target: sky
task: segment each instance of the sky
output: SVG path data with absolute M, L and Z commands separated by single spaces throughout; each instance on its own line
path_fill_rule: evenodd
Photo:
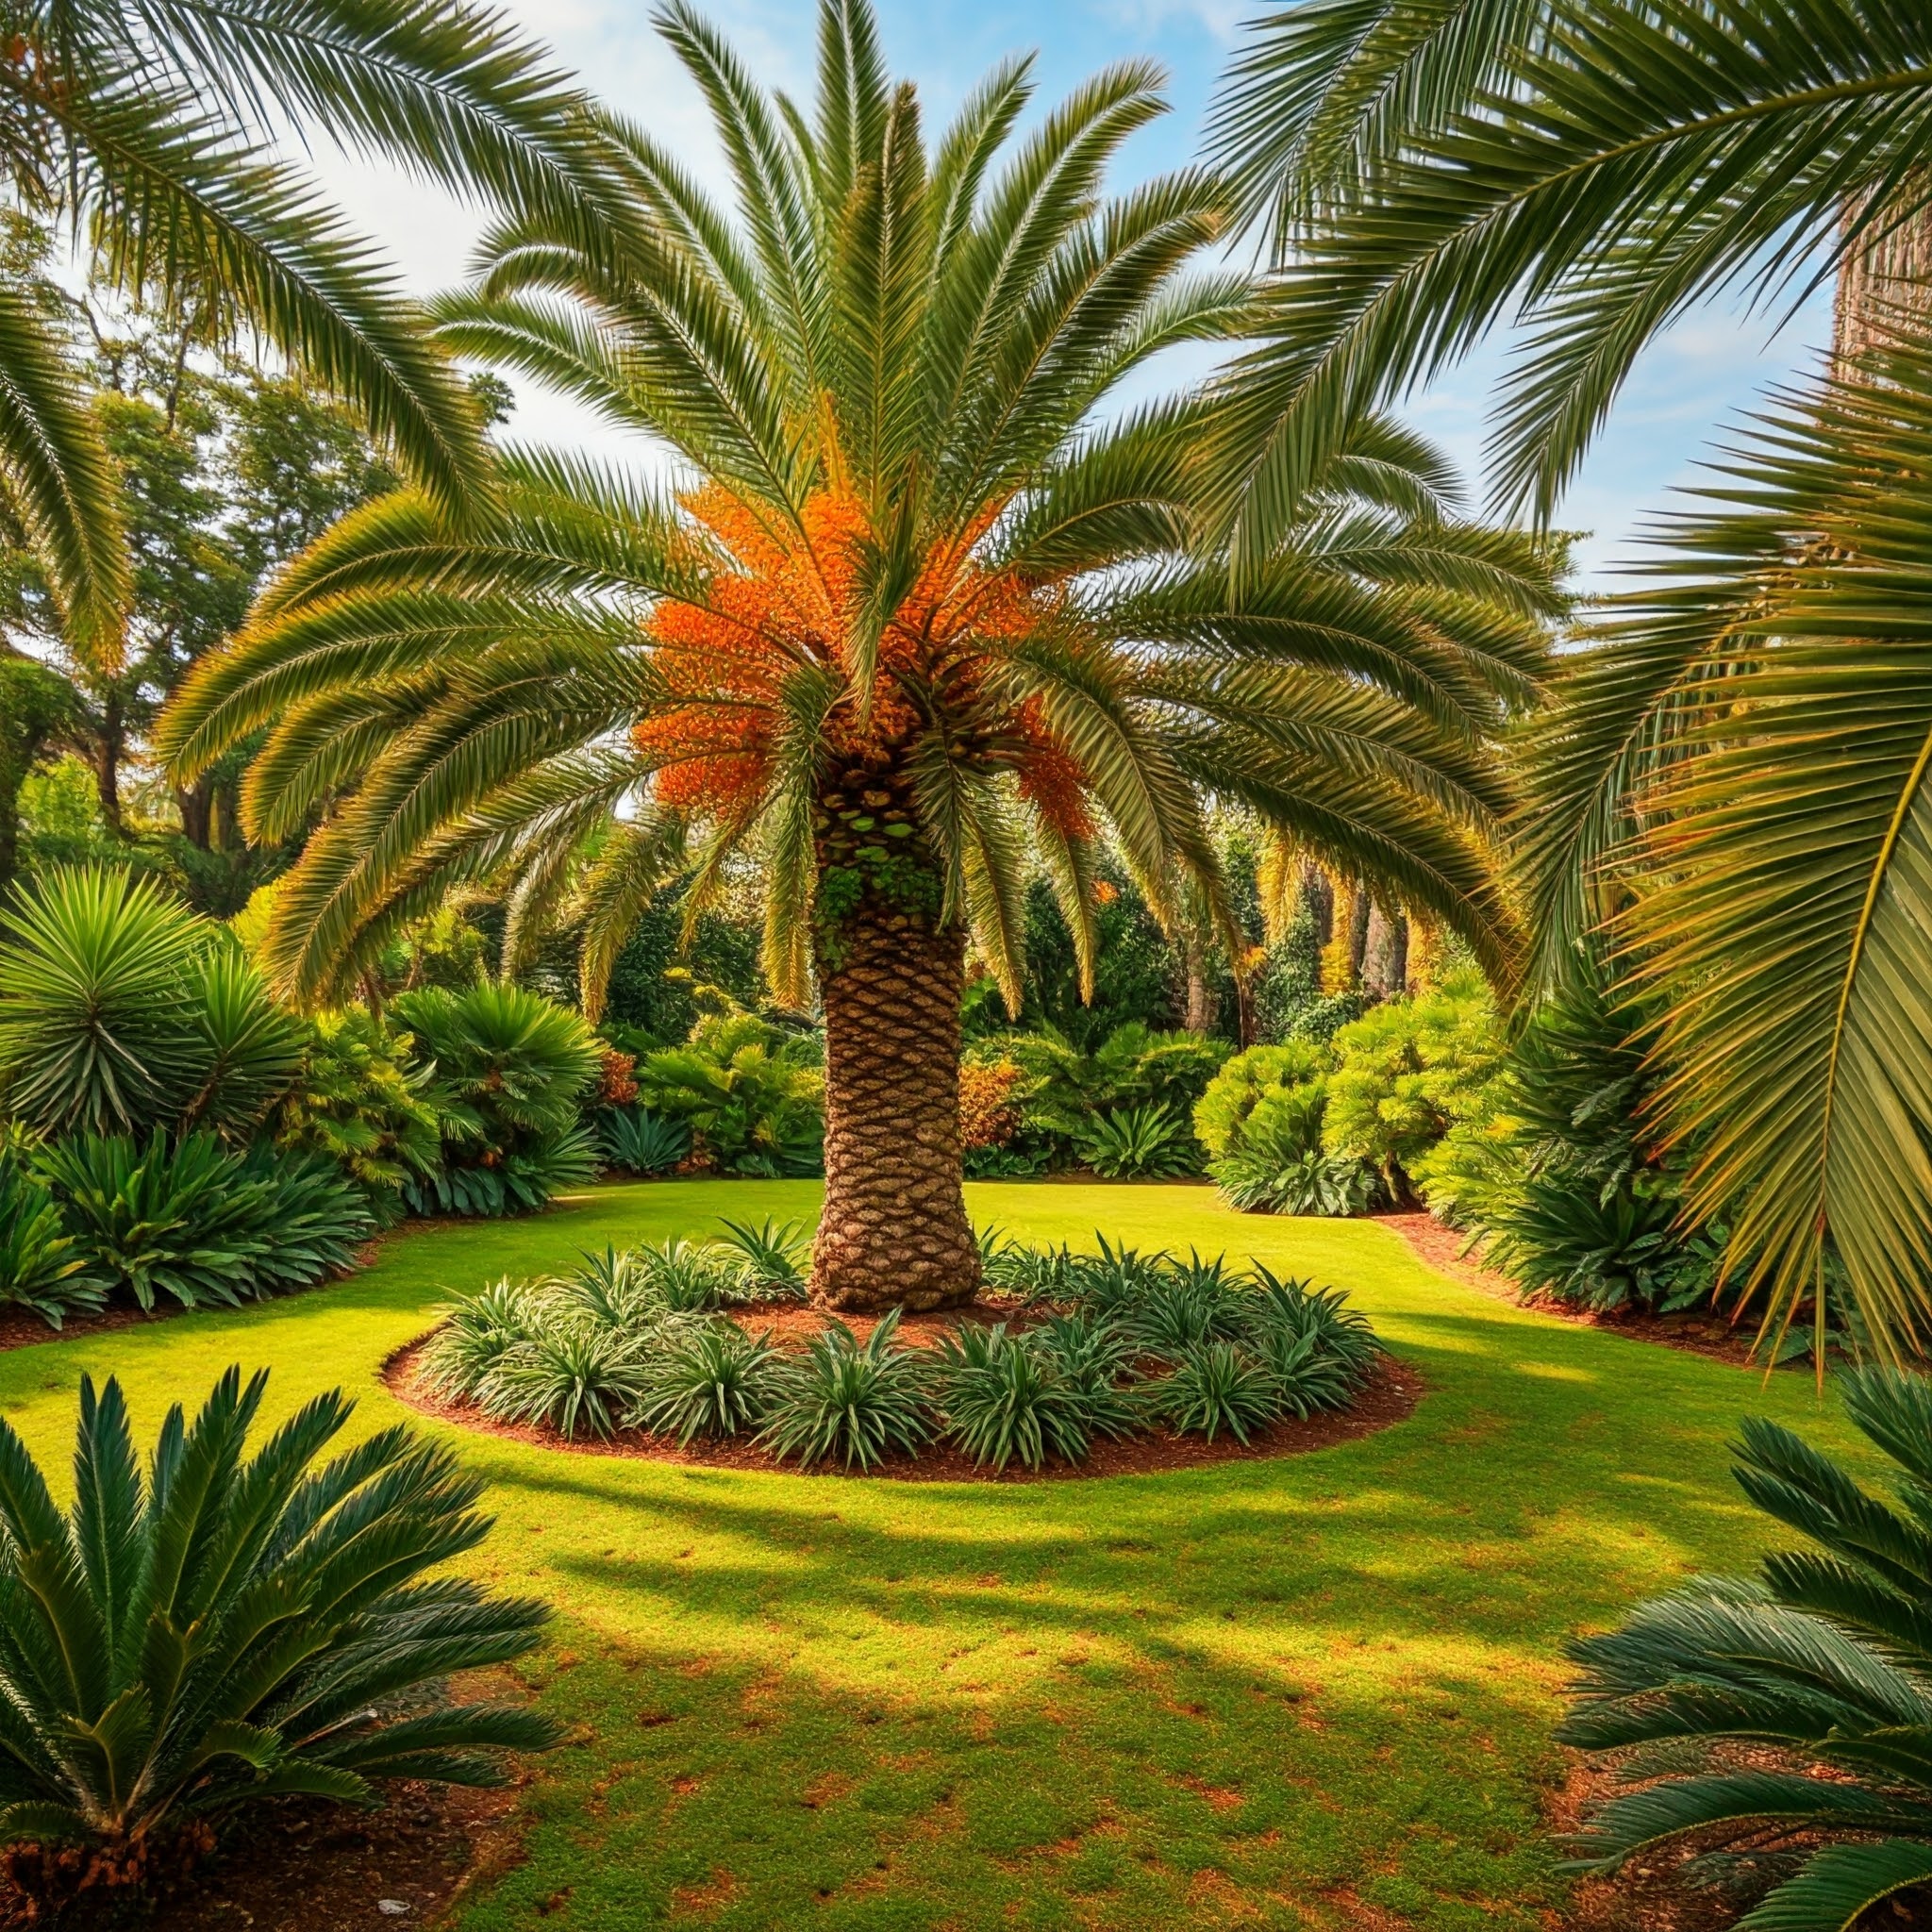
M 1110 60 L 1150 57 L 1167 71 L 1173 112 L 1136 137 L 1124 154 L 1117 187 L 1185 163 L 1195 152 L 1207 108 L 1255 0 L 877 0 L 891 68 L 918 84 L 930 125 L 946 116 L 983 73 L 1007 54 L 1038 51 L 1036 110 Z M 1563 527 L 1589 534 L 1577 552 L 1586 588 L 1607 589 L 1641 558 L 1640 530 L 1689 485 L 1726 427 L 1738 425 L 1771 387 L 1812 369 L 1828 330 L 1827 306 L 1820 300 L 1786 325 L 1716 308 L 1686 317 L 1636 368 L 1612 419 L 1559 510 Z M 607 100 L 675 149 L 700 178 L 722 191 L 725 179 L 702 103 L 651 26 L 646 0 L 508 0 L 506 11 Z M 324 157 L 320 171 L 359 226 L 381 245 L 412 289 L 425 294 L 458 282 L 481 217 L 410 181 Z M 807 98 L 812 90 L 814 10 L 808 0 L 700 0 L 761 81 Z M 1507 354 L 1497 344 L 1441 379 L 1405 409 L 1457 459 L 1479 501 L 1485 419 Z M 573 407 L 521 386 L 513 432 L 525 441 L 591 442 L 610 457 L 630 452 Z

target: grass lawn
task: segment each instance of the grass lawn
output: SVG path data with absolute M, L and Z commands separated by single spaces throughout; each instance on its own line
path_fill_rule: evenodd
M 545 1924 L 613 1932 L 674 1922 L 730 1927 L 1527 1927 L 1560 1923 L 1539 1801 L 1561 1762 L 1546 1740 L 1563 1675 L 1559 1641 L 1690 1571 L 1748 1564 L 1765 1532 L 1727 1478 L 1726 1442 L 1742 1412 L 1765 1410 L 1841 1446 L 1848 1436 L 1802 1374 L 1776 1378 L 1521 1313 L 1442 1279 L 1375 1224 L 1235 1217 L 1207 1189 L 989 1184 L 970 1189 L 974 1215 L 1033 1239 L 1087 1241 L 1096 1225 L 1136 1245 L 1224 1250 L 1344 1286 L 1430 1387 L 1411 1420 L 1380 1435 L 1301 1457 L 1101 1481 L 946 1486 L 768 1475 L 577 1456 L 464 1434 L 464 1453 L 491 1478 L 499 1525 L 477 1569 L 559 1607 L 555 1643 L 530 1681 L 576 1733 L 529 1790 L 527 1860 L 463 1909 L 464 1932 Z M 394 1418 L 375 1372 L 452 1291 L 563 1262 L 576 1249 L 813 1209 L 809 1183 L 614 1186 L 541 1220 L 414 1234 L 394 1240 L 375 1270 L 326 1291 L 232 1314 L 185 1318 L 0 1355 L 0 1406 L 38 1451 L 65 1462 L 80 1370 L 121 1376 L 145 1440 L 172 1399 L 196 1400 L 226 1363 L 274 1365 L 274 1411 L 337 1382 L 362 1395 L 358 1426 Z

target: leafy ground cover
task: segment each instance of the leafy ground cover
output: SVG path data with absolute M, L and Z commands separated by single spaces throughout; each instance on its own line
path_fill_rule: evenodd
M 925 1927 L 1401 1926 L 1530 1928 L 1561 1922 L 1542 1808 L 1564 1763 L 1548 1740 L 1565 1674 L 1559 1644 L 1694 1570 L 1745 1568 L 1767 1531 L 1729 1479 L 1727 1445 L 1744 1413 L 1770 1413 L 1837 1451 L 1855 1440 L 1807 1374 L 1774 1376 L 1526 1313 L 1443 1278 L 1374 1223 L 1237 1217 L 1201 1189 L 987 1184 L 971 1190 L 973 1213 L 1032 1240 L 1086 1241 L 1097 1225 L 1137 1245 L 1224 1250 L 1343 1286 L 1431 1391 L 1409 1421 L 1308 1456 L 1077 1484 L 919 1486 L 582 1457 L 452 1430 L 491 1489 L 500 1529 L 469 1563 L 480 1577 L 558 1604 L 558 1641 L 526 1674 L 541 1704 L 574 1728 L 525 1793 L 525 1860 L 459 1906 L 463 1932 L 531 1925 Z M 274 1366 L 273 1413 L 339 1381 L 361 1397 L 360 1428 L 402 1413 L 376 1380 L 382 1361 L 425 1328 L 443 1297 L 492 1276 L 557 1267 L 580 1249 L 813 1209 L 812 1183 L 690 1183 L 609 1187 L 552 1216 L 399 1234 L 369 1273 L 308 1296 L 58 1341 L 0 1356 L 0 1406 L 42 1457 L 64 1457 L 80 1370 L 121 1376 L 142 1435 L 177 1394 L 199 1395 L 231 1360 Z

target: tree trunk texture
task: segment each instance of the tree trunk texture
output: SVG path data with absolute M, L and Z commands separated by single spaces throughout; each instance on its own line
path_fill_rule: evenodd
M 1379 1001 L 1400 997 L 1407 990 L 1408 941 L 1407 923 L 1400 912 L 1387 910 L 1379 902 L 1371 898 L 1362 959 L 1362 979 L 1365 990 Z
M 811 1296 L 817 1304 L 837 1310 L 928 1309 L 969 1303 L 981 1284 L 979 1254 L 963 1199 L 958 1101 L 964 936 L 956 926 L 938 929 L 916 912 L 896 910 L 869 889 L 856 908 L 838 923 L 836 951 L 821 946 L 820 975 L 826 1038 L 824 1208 L 812 1261 Z
M 1924 211 L 1847 253 L 1840 267 L 1834 304 L 1834 357 L 1840 375 L 1851 376 L 1850 360 L 1883 344 L 1905 323 L 1932 324 L 1932 209 Z

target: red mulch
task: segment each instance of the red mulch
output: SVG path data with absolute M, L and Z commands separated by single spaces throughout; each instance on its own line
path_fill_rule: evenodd
M 1578 1325 L 1592 1327 L 1739 1365 L 1762 1369 L 1763 1362 L 1752 1360 L 1753 1325 L 1734 1326 L 1721 1316 L 1694 1311 L 1657 1316 L 1639 1310 L 1597 1314 L 1547 1297 L 1523 1297 L 1509 1277 L 1481 1263 L 1479 1244 L 1465 1255 L 1466 1234 L 1442 1226 L 1427 1213 L 1384 1213 L 1374 1218 L 1397 1232 L 1428 1265 L 1471 1288 Z
M 1323 1413 L 1305 1421 L 1289 1418 L 1255 1434 L 1245 1445 L 1227 1438 L 1213 1441 L 1159 1431 L 1119 1441 L 1100 1440 L 1081 1465 L 1051 1463 L 1038 1473 L 1015 1467 L 1000 1473 L 976 1465 L 962 1452 L 949 1445 L 931 1445 L 915 1457 L 892 1457 L 870 1473 L 875 1477 L 920 1482 L 1023 1482 L 1150 1474 L 1233 1461 L 1271 1458 L 1305 1453 L 1368 1435 L 1407 1419 L 1425 1391 L 1421 1375 L 1407 1363 L 1385 1357 L 1345 1411 Z M 415 1366 L 427 1336 L 397 1353 L 385 1364 L 384 1380 L 392 1392 L 417 1410 L 478 1431 L 550 1448 L 686 1465 L 799 1474 L 862 1474 L 826 1464 L 805 1473 L 745 1441 L 696 1442 L 683 1449 L 672 1439 L 630 1430 L 604 1442 L 590 1437 L 570 1442 L 553 1428 L 493 1423 L 468 1404 L 439 1399 L 418 1386 Z M 754 1331 L 772 1330 L 782 1340 L 806 1338 L 822 1330 L 827 1317 L 789 1302 L 733 1311 L 736 1319 Z M 1012 1319 L 1013 1305 L 981 1302 L 965 1308 L 903 1317 L 901 1332 L 915 1345 L 927 1345 L 963 1319 Z M 877 1318 L 843 1317 L 861 1340 L 871 1333 Z

